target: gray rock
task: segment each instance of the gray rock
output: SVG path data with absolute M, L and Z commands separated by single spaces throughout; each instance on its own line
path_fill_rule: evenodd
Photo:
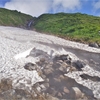
M 28 64 L 25 64 L 24 68 L 27 70 L 31 71 L 36 69 L 37 66 L 35 64 L 31 63 L 26 63 Z
M 55 60 L 59 60 L 66 61 L 66 60 L 71 61 L 71 59 L 69 55 L 59 55 L 61 56 L 57 56 L 56 55 Z
M 62 75 L 61 75 L 58 77 L 62 80 L 64 80 L 66 78 Z
M 87 65 L 83 62 L 79 60 L 77 60 L 77 61 L 73 63 L 73 67 L 74 65 L 80 72 L 81 68 L 82 68 L 86 66 Z
M 98 44 L 96 43 L 89 43 L 89 46 L 92 47 L 99 48 Z
M 48 88 L 49 88 L 49 83 L 44 83 L 44 86 Z
M 61 82 L 61 79 L 59 78 L 55 78 L 53 79 L 57 82 Z

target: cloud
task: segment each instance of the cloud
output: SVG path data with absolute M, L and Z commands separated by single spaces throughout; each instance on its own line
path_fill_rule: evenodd
M 6 3 L 4 7 L 12 10 L 17 10 L 27 14 L 29 14 L 33 16 L 38 16 L 44 13 L 49 13 L 47 12 L 51 11 L 55 13 L 57 12 L 61 12 L 65 11 L 67 12 L 69 11 L 73 11 L 77 9 L 81 8 L 81 0 L 10 0 L 10 1 Z
M 100 0 L 96 1 L 98 2 L 93 2 L 93 6 L 95 10 L 96 10 L 100 9 Z
M 63 11 L 61 10 L 66 11 L 72 11 L 80 8 L 81 7 L 80 4 L 81 6 L 81 1 L 79 0 L 53 0 L 53 9 L 55 12 L 59 10 Z
M 46 13 L 48 10 L 48 6 L 50 5 L 50 1 L 49 3 L 50 0 L 11 0 L 11 1 L 6 3 L 5 5 L 6 6 L 4 7 L 9 9 L 21 11 L 21 12 L 29 14 L 33 16 L 37 16 L 43 13 Z

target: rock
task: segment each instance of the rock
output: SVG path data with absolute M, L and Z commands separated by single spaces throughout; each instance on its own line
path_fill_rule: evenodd
M 20 99 L 23 97 L 21 95 L 17 95 L 17 98 Z
M 12 89 L 12 81 L 9 79 L 1 79 L 0 87 L 0 91 L 6 91 L 10 89 Z
M 54 96 L 58 93 L 57 92 L 55 89 L 52 89 L 52 91 L 51 95 Z
M 41 91 L 41 87 L 39 86 L 35 89 L 40 93 Z
M 35 64 L 31 63 L 27 63 L 24 67 L 25 69 L 30 71 L 35 70 L 37 66 Z
M 48 94 L 48 96 L 46 96 L 46 100 L 59 100 L 59 99 Z
M 45 58 L 40 58 L 40 62 L 45 62 Z
M 53 68 L 47 68 L 43 70 L 44 74 L 48 75 L 52 73 L 53 73 Z
M 98 44 L 96 43 L 89 43 L 89 46 L 92 47 L 99 48 Z
M 98 45 L 100 49 L 100 44 L 98 44 Z
M 66 62 L 64 62 L 61 64 L 63 68 L 65 68 L 69 66 Z
M 35 69 L 37 70 L 39 76 L 43 75 L 43 73 L 41 69 L 39 68 Z
M 26 100 L 23 96 L 22 100 Z
M 82 70 L 80 69 L 86 66 L 86 64 L 85 63 L 79 60 L 78 60 L 72 64 L 75 64 L 72 66 L 75 66 L 78 70 Z
M 69 92 L 69 91 L 65 86 L 63 90 L 64 92 L 64 93 L 68 94 Z
M 46 76 L 42 74 L 41 77 L 44 79 L 46 79 Z
M 59 57 L 59 55 L 55 57 L 54 60 L 60 60 L 64 61 L 69 60 L 71 61 L 71 57 L 70 59 L 69 55 L 60 55 Z
M 62 95 L 59 91 L 57 95 L 59 96 L 57 97 L 62 97 Z
M 83 95 L 81 91 L 78 87 L 73 87 L 73 89 L 75 93 L 76 99 L 82 98 Z
M 73 66 L 69 66 L 71 67 L 67 68 L 67 72 L 70 72 L 77 71 L 77 68 Z
M 47 88 L 49 88 L 49 83 L 44 83 L 44 86 Z
M 60 78 L 55 78 L 53 79 L 57 82 L 61 82 Z
M 49 78 L 45 78 L 47 79 L 44 81 L 49 82 L 50 81 Z
M 58 77 L 62 80 L 64 80 L 66 78 L 62 75 L 61 75 Z
M 64 71 L 63 67 L 60 67 L 59 70 L 63 72 L 64 72 Z

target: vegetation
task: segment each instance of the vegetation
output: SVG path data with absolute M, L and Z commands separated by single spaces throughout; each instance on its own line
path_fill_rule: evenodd
M 91 42 L 95 42 L 100 43 L 100 32 L 99 34 L 100 28 L 100 17 L 93 16 L 85 14 L 77 13 L 72 14 L 70 13 L 59 13 L 55 14 L 44 14 L 38 17 L 35 22 L 33 26 L 37 31 L 43 32 L 56 35 L 61 37 L 65 37 L 63 38 L 68 39 L 82 42 L 86 43 Z
M 0 25 L 6 26 L 10 26 L 26 28 L 28 25 L 29 22 L 33 20 L 34 23 L 31 26 L 31 28 L 28 27 L 30 29 L 34 29 L 38 31 L 50 34 L 56 35 L 60 37 L 62 37 L 66 39 L 82 42 L 87 43 L 91 42 L 95 42 L 100 44 L 100 17 L 98 17 L 90 15 L 78 13 L 65 13 L 49 14 L 44 14 L 40 16 L 37 18 L 33 17 L 29 15 L 27 15 L 17 11 L 18 10 L 10 10 L 2 8 L 0 8 Z
M 24 14 L 20 12 L 19 12 L 16 10 L 13 11 L 2 8 L 0 8 L 0 25 L 6 26 L 10 26 L 21 27 L 25 28 L 28 22 L 32 19 L 33 19 L 33 17 L 29 15 Z

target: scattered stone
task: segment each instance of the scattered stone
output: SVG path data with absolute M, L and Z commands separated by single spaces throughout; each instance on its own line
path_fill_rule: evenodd
M 59 97 L 62 97 L 62 95 L 59 91 L 57 96 Z
M 47 79 L 44 81 L 49 82 L 49 78 L 45 78 Z
M 41 89 L 39 85 L 37 88 L 36 88 L 38 92 L 41 92 Z
M 6 91 L 10 89 L 12 89 L 12 81 L 9 79 L 1 79 L 0 88 L 1 91 Z
M 62 80 L 64 80 L 65 77 L 62 75 L 61 75 L 58 77 Z
M 69 55 L 59 55 L 61 56 L 56 56 L 55 59 L 58 60 L 67 61 L 71 61 L 71 57 L 70 59 Z
M 67 72 L 70 72 L 77 71 L 79 70 L 75 67 L 73 66 L 69 66 L 71 67 L 67 68 Z
M 17 95 L 17 98 L 20 99 L 23 97 L 21 95 Z
M 60 67 L 59 70 L 63 72 L 64 71 L 66 71 L 62 68 L 64 67 Z
M 99 45 L 96 43 L 89 43 L 89 46 L 92 47 L 99 48 Z
M 49 74 L 53 73 L 53 68 L 48 68 L 47 70 L 47 68 L 43 70 L 45 75 L 49 75 Z
M 26 100 L 23 96 L 22 100 Z
M 64 68 L 65 68 L 69 66 L 66 62 L 64 62 L 60 65 Z
M 87 65 L 83 62 L 79 60 L 77 60 L 77 61 L 73 63 L 73 67 L 74 65 L 79 71 L 83 70 L 81 69 Z
M 25 64 L 24 68 L 27 70 L 31 71 L 35 70 L 37 66 L 35 64 L 31 63 L 26 63 L 28 64 Z
M 27 80 L 27 84 L 31 84 L 31 80 Z
M 53 79 L 57 82 L 61 82 L 60 78 L 55 78 Z
M 68 94 L 69 92 L 70 91 L 66 88 L 68 87 L 64 87 L 63 91 Z
M 53 87 L 51 90 L 51 95 L 55 97 L 57 93 L 57 92 Z
M 46 100 L 59 100 L 59 99 L 48 94 L 48 97 L 47 95 Z
M 49 86 L 49 83 L 44 83 L 44 86 L 47 88 L 49 88 L 50 84 Z
M 35 69 L 37 70 L 39 76 L 43 75 L 43 73 L 41 69 L 39 68 Z
M 40 76 L 44 79 L 46 79 L 46 75 L 43 74 Z
M 74 92 L 75 90 L 76 99 L 82 98 L 83 95 L 82 94 L 81 90 L 77 87 L 73 87 Z
M 87 80 L 88 79 L 89 79 L 96 82 L 100 81 L 100 78 L 97 76 L 91 76 L 87 74 L 84 74 L 80 75 L 80 77 Z
M 40 58 L 40 62 L 45 62 L 46 61 L 45 58 Z

